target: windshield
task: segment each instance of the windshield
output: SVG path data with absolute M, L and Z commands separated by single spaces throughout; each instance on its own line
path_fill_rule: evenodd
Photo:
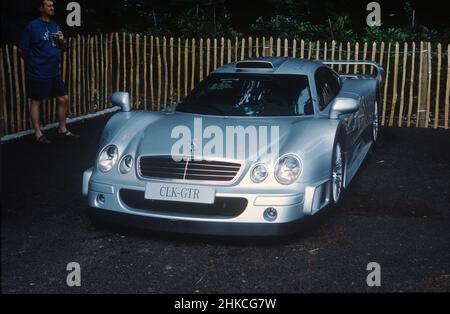
M 311 100 L 307 77 L 296 75 L 266 75 L 232 74 L 213 74 L 198 85 L 183 102 L 178 105 L 176 110 L 180 112 L 186 112 L 200 114 L 231 116 L 287 116 L 310 115 L 314 113 L 313 106 Z

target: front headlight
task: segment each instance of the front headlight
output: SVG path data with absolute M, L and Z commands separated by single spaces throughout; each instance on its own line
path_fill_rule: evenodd
M 258 164 L 254 166 L 251 172 L 251 178 L 254 183 L 260 183 L 264 181 L 267 177 L 268 173 L 266 166 L 263 164 Z
M 131 171 L 133 164 L 133 157 L 130 155 L 126 155 L 121 161 L 119 167 L 121 173 L 124 174 L 125 174 Z
M 299 177 L 302 171 L 302 167 L 301 162 L 298 157 L 292 154 L 283 156 L 279 159 L 275 167 L 275 178 L 280 184 L 287 185 L 294 183 Z
M 103 150 L 100 154 L 98 162 L 98 167 L 101 172 L 107 172 L 111 170 L 114 166 L 116 163 L 119 156 L 119 152 L 118 148 L 114 145 L 110 145 L 103 149 Z

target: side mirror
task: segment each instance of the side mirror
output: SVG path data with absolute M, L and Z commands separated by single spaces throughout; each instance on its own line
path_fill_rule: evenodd
M 330 117 L 332 119 L 337 119 L 340 115 L 353 113 L 358 111 L 360 107 L 359 102 L 359 101 L 353 98 L 351 98 L 337 97 L 334 101 L 331 108 Z
M 119 106 L 123 112 L 128 112 L 131 110 L 130 107 L 130 100 L 129 93 L 123 92 L 114 92 L 111 97 L 111 101 L 114 106 Z

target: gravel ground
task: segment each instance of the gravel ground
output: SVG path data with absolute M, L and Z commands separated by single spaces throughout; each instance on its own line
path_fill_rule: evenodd
M 77 142 L 56 142 L 50 147 L 37 147 L 30 137 L 1 145 L 2 173 L 1 287 L 3 293 L 257 293 L 310 292 L 393 292 L 450 291 L 450 161 L 450 131 L 440 130 L 385 128 L 375 150 L 370 156 L 344 196 L 340 206 L 326 211 L 304 231 L 292 237 L 277 239 L 236 239 L 184 236 L 123 230 L 93 225 L 87 214 L 86 203 L 81 194 L 81 173 L 93 164 L 99 138 L 108 117 L 102 117 L 72 125 L 72 129 L 83 137 Z M 77 261 L 81 266 L 82 287 L 70 288 L 66 285 L 66 264 Z M 366 265 L 374 261 L 381 265 L 382 286 L 369 288 L 366 283 Z

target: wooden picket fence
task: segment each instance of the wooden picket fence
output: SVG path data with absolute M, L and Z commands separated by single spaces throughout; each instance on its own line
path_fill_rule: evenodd
M 132 108 L 140 110 L 159 110 L 172 103 L 179 102 L 201 81 L 212 71 L 218 67 L 234 61 L 263 56 L 287 56 L 298 58 L 325 60 L 369 60 L 379 62 L 386 71 L 386 80 L 382 90 L 380 109 L 382 126 L 449 128 L 450 58 L 450 45 L 432 44 L 428 42 L 412 43 L 393 43 L 309 42 L 276 38 L 198 38 L 171 38 L 122 33 L 98 34 L 68 38 L 68 48 L 61 56 L 61 74 L 68 88 L 70 100 L 69 114 L 72 118 L 112 107 L 108 96 L 115 91 L 130 91 Z M 18 56 L 17 47 L 5 45 L 0 48 L 0 82 L 1 86 L 0 105 L 0 135 L 11 134 L 31 128 L 29 109 L 30 102 L 26 99 L 24 61 Z M 56 100 L 45 101 L 41 111 L 43 124 L 56 122 Z M 336 70 L 351 73 L 365 73 L 374 70 L 361 66 L 335 66 Z

